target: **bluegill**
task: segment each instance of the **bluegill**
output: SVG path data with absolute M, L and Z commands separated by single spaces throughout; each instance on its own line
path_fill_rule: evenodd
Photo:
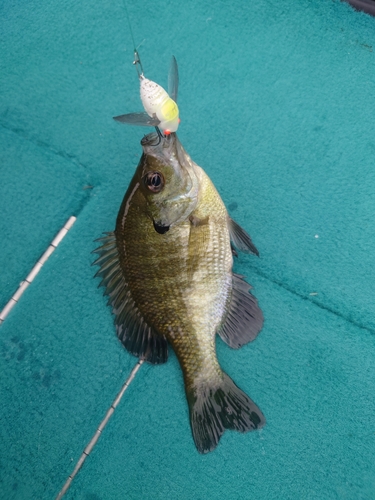
M 118 337 L 129 352 L 153 364 L 164 363 L 168 357 L 168 342 L 173 348 L 182 368 L 193 436 L 198 452 L 205 453 L 214 450 L 226 428 L 244 432 L 262 427 L 265 422 L 263 414 L 251 399 L 221 369 L 216 356 L 215 341 L 217 333 L 231 347 L 236 349 L 253 340 L 261 329 L 263 322 L 262 312 L 243 277 L 232 272 L 234 246 L 237 250 L 258 254 L 248 234 L 230 218 L 220 197 L 209 177 L 186 153 L 175 133 L 165 136 L 152 133 L 142 139 L 143 154 L 121 205 L 117 218 L 115 231 L 106 234 L 101 240 L 101 245 L 96 251 L 100 257 L 94 262 L 101 267 L 98 272 L 115 316 L 115 324 Z

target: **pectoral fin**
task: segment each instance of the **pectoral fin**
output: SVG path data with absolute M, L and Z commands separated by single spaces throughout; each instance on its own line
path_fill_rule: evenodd
M 115 324 L 118 337 L 129 352 L 136 356 L 154 364 L 158 364 L 166 362 L 168 357 L 168 348 L 166 339 L 153 330 L 146 322 L 132 299 L 130 291 L 125 281 L 120 265 L 116 242 L 115 234 L 111 232 L 104 237 L 98 240 L 103 244 L 93 252 L 100 255 L 93 264 L 101 266 L 95 276 L 101 276 L 102 280 L 99 286 L 105 287 L 105 294 L 109 296 L 108 305 L 112 305 L 112 311 L 115 316 Z
M 230 238 L 235 247 L 239 250 L 245 253 L 252 253 L 259 256 L 259 252 L 258 251 L 247 232 L 238 224 L 232 219 L 228 216 L 228 227 L 230 235 Z
M 209 216 L 206 217 L 202 219 L 203 218 L 199 218 L 194 215 L 189 216 L 189 220 L 192 225 L 192 226 L 197 227 L 207 225 L 209 221 Z
M 233 284 L 231 301 L 229 307 L 225 321 L 218 332 L 223 341 L 227 343 L 231 348 L 237 349 L 255 339 L 262 327 L 263 323 L 263 315 L 261 310 L 258 305 L 256 298 L 249 292 L 250 286 L 240 275 L 233 274 Z

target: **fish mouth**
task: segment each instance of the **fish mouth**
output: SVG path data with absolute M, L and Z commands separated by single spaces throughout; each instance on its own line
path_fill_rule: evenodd
M 172 133 L 168 135 L 163 135 L 161 132 L 157 133 L 153 132 L 146 135 L 141 139 L 141 147 L 147 147 L 156 148 L 162 150 L 165 148 L 173 147 L 176 141 L 176 133 Z
M 160 135 L 156 133 L 151 133 L 146 135 L 142 138 L 141 143 L 144 155 L 149 156 L 159 161 L 163 164 L 171 165 L 175 170 L 177 175 L 180 176 L 183 169 L 190 179 L 191 184 L 194 184 L 191 178 L 191 171 L 193 168 L 193 162 L 182 146 L 175 132 L 168 135 Z
M 161 224 L 159 224 L 154 221 L 153 220 L 153 225 L 156 232 L 160 234 L 165 234 L 168 230 L 169 232 L 170 226 L 166 226 Z

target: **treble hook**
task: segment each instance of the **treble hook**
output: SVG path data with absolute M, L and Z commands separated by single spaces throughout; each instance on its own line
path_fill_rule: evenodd
M 154 145 L 157 146 L 158 146 L 164 138 L 164 136 L 161 132 L 159 128 L 160 127 L 155 126 L 155 127 L 159 140 L 157 144 Z
M 163 139 L 164 140 L 167 136 L 164 136 L 159 128 L 160 127 L 155 126 L 155 129 L 157 133 L 157 135 L 153 134 L 144 135 L 142 140 L 141 143 L 143 145 L 147 145 L 155 147 L 159 145 Z

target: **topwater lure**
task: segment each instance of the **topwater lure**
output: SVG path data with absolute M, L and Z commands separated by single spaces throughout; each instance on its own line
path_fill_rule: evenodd
M 145 112 L 132 113 L 121 115 L 114 117 L 115 120 L 124 123 L 141 126 L 153 126 L 163 131 L 165 136 L 177 131 L 180 122 L 179 115 L 179 110 L 177 105 L 178 81 L 178 69 L 176 59 L 172 58 L 168 81 L 168 94 L 163 87 L 153 81 L 145 78 L 138 51 L 134 49 L 134 61 L 133 63 L 136 67 L 140 82 L 140 96 Z

